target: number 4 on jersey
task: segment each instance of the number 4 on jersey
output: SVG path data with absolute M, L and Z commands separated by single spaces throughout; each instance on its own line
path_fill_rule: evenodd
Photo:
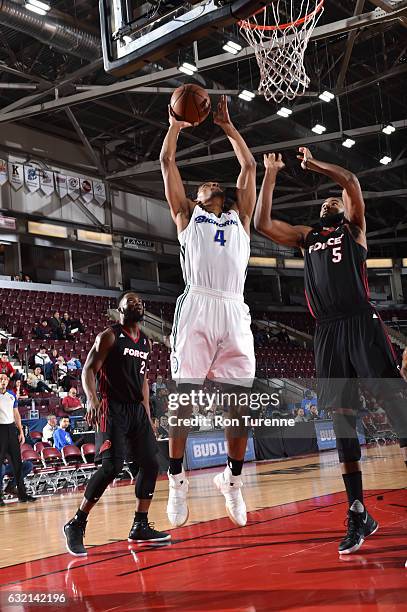
M 225 238 L 224 237 L 224 230 L 217 230 L 214 239 L 214 241 L 220 243 L 221 246 L 224 246 L 226 242 Z

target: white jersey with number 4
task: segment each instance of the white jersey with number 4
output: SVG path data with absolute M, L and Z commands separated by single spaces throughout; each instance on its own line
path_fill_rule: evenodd
M 243 294 L 250 253 L 250 240 L 240 220 L 237 212 L 233 210 L 222 213 L 220 217 L 203 209 L 198 204 L 194 209 L 189 224 L 178 236 L 181 247 L 181 263 L 185 284 L 215 290 L 237 294 Z

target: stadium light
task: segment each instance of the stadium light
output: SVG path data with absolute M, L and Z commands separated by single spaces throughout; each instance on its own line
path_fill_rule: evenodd
M 252 101 L 255 97 L 255 93 L 251 92 L 247 90 L 243 90 L 243 91 L 239 93 L 238 97 L 248 102 Z
M 189 75 L 187 76 L 192 76 L 198 70 L 196 66 L 191 64 L 187 62 L 183 62 L 183 63 L 178 69 L 185 74 Z
M 225 44 L 224 43 L 223 50 L 224 50 L 235 55 L 239 53 L 241 51 L 242 47 L 241 45 L 233 41 L 228 40 Z
M 328 102 L 332 101 L 335 97 L 332 93 L 328 91 L 324 91 L 319 95 L 319 99 L 320 99 L 323 101 L 328 103 Z
M 382 130 L 383 133 L 387 135 L 391 135 L 394 131 L 395 133 L 395 127 L 391 124 L 387 124 L 389 125 L 384 126 Z
M 385 155 L 379 160 L 381 164 L 386 165 L 387 165 L 392 162 L 392 158 L 387 155 Z
M 292 113 L 293 112 L 292 110 L 285 107 L 281 107 L 277 112 L 278 115 L 284 117 L 284 118 L 288 118 Z
M 342 143 L 342 147 L 343 146 L 346 148 L 350 148 L 354 146 L 356 144 L 354 140 L 350 138 L 346 138 Z
M 43 16 L 51 9 L 51 6 L 47 3 L 43 2 L 39 0 L 26 0 L 25 7 L 32 12 L 39 14 Z
M 312 129 L 313 132 L 317 134 L 321 135 L 326 131 L 326 127 L 322 125 L 318 124 L 316 124 Z

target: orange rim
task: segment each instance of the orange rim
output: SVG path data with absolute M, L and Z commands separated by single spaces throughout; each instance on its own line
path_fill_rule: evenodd
M 253 24 L 248 21 L 244 20 L 239 21 L 238 24 L 241 27 L 247 29 L 265 31 L 269 31 L 284 30 L 293 27 L 301 25 L 308 22 L 310 20 L 319 12 L 322 10 L 324 4 L 324 0 L 320 0 L 320 1 L 316 8 L 312 12 L 305 16 L 293 22 L 283 24 L 279 25 L 270 25 L 264 26 L 256 24 Z M 251 15 L 252 17 L 262 12 L 266 11 L 267 7 L 263 7 L 265 8 L 260 9 Z

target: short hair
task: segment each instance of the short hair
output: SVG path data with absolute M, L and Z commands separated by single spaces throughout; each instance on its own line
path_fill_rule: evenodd
M 65 415 L 64 415 L 59 418 L 59 422 L 60 424 L 62 420 L 66 419 L 70 420 L 69 416 Z
M 47 421 L 56 416 L 57 415 L 51 414 L 50 414 L 46 416 L 47 420 Z
M 134 290 L 124 290 L 119 296 L 117 302 L 117 307 L 119 307 L 121 302 L 124 298 L 125 296 L 129 294 L 133 294 L 138 296 L 138 293 Z

